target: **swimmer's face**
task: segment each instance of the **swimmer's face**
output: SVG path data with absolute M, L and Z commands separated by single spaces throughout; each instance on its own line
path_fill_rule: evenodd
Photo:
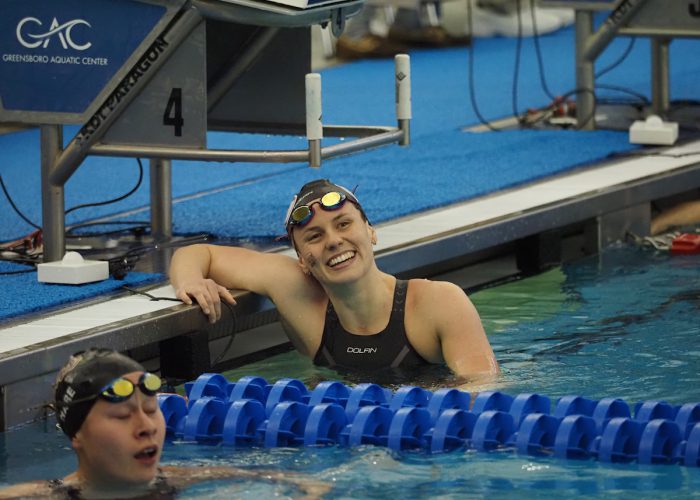
M 312 274 L 320 283 L 339 283 L 355 281 L 375 266 L 372 244 L 376 241 L 376 233 L 353 203 L 346 203 L 339 209 L 331 211 L 318 210 L 311 221 L 307 225 L 294 229 L 292 235 L 297 251 L 300 265 L 303 271 Z
M 165 435 L 165 422 L 157 402 L 156 396 L 146 396 L 138 387 L 127 401 L 113 404 L 99 397 L 71 442 L 79 457 L 78 475 L 91 488 L 120 490 L 138 486 L 145 486 L 156 477 Z M 137 385 L 142 372 L 133 372 L 123 376 Z

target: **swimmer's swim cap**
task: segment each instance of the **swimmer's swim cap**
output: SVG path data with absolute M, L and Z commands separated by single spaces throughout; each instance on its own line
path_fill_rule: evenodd
M 55 399 L 56 417 L 59 425 L 65 434 L 70 438 L 75 436 L 95 402 L 100 391 L 113 380 L 127 373 L 145 371 L 141 364 L 128 357 L 123 355 L 116 351 L 105 349 L 91 349 L 73 355 L 59 374 L 55 388 Z
M 313 216 L 311 205 L 319 203 L 324 210 L 332 210 L 341 206 L 347 200 L 354 204 L 359 210 L 366 221 L 368 219 L 354 192 L 342 186 L 333 183 L 326 179 L 318 179 L 313 181 L 306 183 L 294 197 L 288 209 L 285 219 L 285 228 L 289 234 L 293 226 L 299 224 L 300 220 L 295 220 L 295 214 L 302 210 L 308 209 L 304 215 L 308 215 L 309 218 Z M 337 195 L 329 205 L 324 201 L 325 196 L 332 193 Z

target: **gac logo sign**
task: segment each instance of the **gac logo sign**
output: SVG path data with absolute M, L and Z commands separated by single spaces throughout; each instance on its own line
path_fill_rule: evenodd
M 71 49 L 82 51 L 91 47 L 91 42 L 80 44 L 75 42 L 72 37 L 72 29 L 79 25 L 91 26 L 88 22 L 82 19 L 75 19 L 59 25 L 57 18 L 53 18 L 48 31 L 41 29 L 42 23 L 39 19 L 32 17 L 25 17 L 17 24 L 16 31 L 16 35 L 20 44 L 27 48 L 37 48 L 41 46 L 47 48 L 51 40 L 56 36 L 64 49 L 73 48 Z

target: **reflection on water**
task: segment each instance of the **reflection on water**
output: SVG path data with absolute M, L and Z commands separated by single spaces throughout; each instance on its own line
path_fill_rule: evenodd
M 600 257 L 591 258 L 563 267 L 564 279 L 558 288 L 562 306 L 560 312 L 538 321 L 532 321 L 530 312 L 525 319 L 512 318 L 514 323 L 489 335 L 503 369 L 506 381 L 504 389 L 513 392 L 538 392 L 552 396 L 580 393 L 596 399 L 613 395 L 633 403 L 641 400 L 660 399 L 676 404 L 700 400 L 700 325 L 696 320 L 700 295 L 700 282 L 697 278 L 699 256 L 673 257 L 645 249 L 621 247 L 609 249 Z M 536 286 L 531 293 L 532 308 L 537 306 L 539 290 Z M 555 292 L 551 289 L 546 295 L 550 301 Z M 473 300 L 478 303 L 478 293 Z
M 226 464 L 264 469 L 269 468 L 282 469 L 294 474 L 309 475 L 333 485 L 329 498 L 494 498 L 534 498 L 580 496 L 607 498 L 611 495 L 634 494 L 635 498 L 656 498 L 667 495 L 691 496 L 700 485 L 698 470 L 679 466 L 642 466 L 635 464 L 603 464 L 593 461 L 560 460 L 544 457 L 524 457 L 505 450 L 488 453 L 457 451 L 440 455 L 428 455 L 421 453 L 393 453 L 383 448 L 364 446 L 349 450 L 338 447 L 258 450 L 244 449 L 226 455 L 222 453 L 214 460 L 200 459 L 196 462 L 204 466 Z M 226 488 L 234 492 L 236 497 L 251 498 L 255 494 L 269 495 L 275 486 L 228 481 Z M 202 489 L 206 488 L 216 493 L 216 486 L 203 485 L 187 491 L 183 498 L 201 498 Z M 203 446 L 187 445 L 201 453 Z M 190 453 L 186 446 L 181 451 L 185 457 Z M 295 495 L 286 488 L 289 495 Z
M 533 391 L 553 398 L 576 393 L 590 398 L 619 397 L 630 403 L 655 399 L 677 404 L 700 400 L 700 324 L 697 320 L 700 303 L 699 256 L 673 257 L 642 248 L 611 248 L 601 256 L 570 264 L 542 275 L 472 294 L 503 372 L 498 380 L 486 386 L 467 386 L 472 391 L 498 389 L 513 395 Z M 310 475 L 333 484 L 332 498 L 534 498 L 573 496 L 656 498 L 669 495 L 688 497 L 700 490 L 700 468 L 672 466 L 611 465 L 591 461 L 559 460 L 549 457 L 518 456 L 508 449 L 489 453 L 461 451 L 432 456 L 419 452 L 393 453 L 386 449 L 369 446 L 347 449 L 334 446 L 327 448 L 239 449 L 171 442 L 163 454 L 166 463 L 195 466 L 230 465 L 259 469 L 270 469 Z M 347 383 L 372 382 L 394 389 L 401 385 L 419 385 L 431 390 L 463 384 L 442 367 L 431 367 L 420 372 L 375 374 L 370 378 L 316 367 L 293 351 L 224 374 L 232 382 L 245 375 L 259 375 L 272 382 L 285 377 L 300 378 L 310 389 L 323 380 L 340 380 Z M 2 442 L 2 482 L 59 477 L 74 468 L 73 455 L 64 436 L 47 424 L 4 434 Z M 243 498 L 296 497 L 299 493 L 288 487 L 253 481 L 231 481 L 202 484 L 183 493 L 183 498 Z

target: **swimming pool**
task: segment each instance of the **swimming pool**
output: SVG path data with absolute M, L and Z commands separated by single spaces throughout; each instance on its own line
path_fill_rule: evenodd
M 504 374 L 492 388 L 514 395 L 533 391 L 553 398 L 573 394 L 599 399 L 615 395 L 630 403 L 661 399 L 673 404 L 700 401 L 700 325 L 697 319 L 700 303 L 699 256 L 677 257 L 645 248 L 618 245 L 600 254 L 531 278 L 475 293 L 472 298 L 480 312 Z M 436 455 L 413 452 L 394 453 L 385 448 L 371 446 L 312 448 L 241 449 L 177 443 L 165 448 L 164 461 L 179 464 L 224 464 L 299 472 L 333 483 L 332 498 L 427 497 L 435 498 L 536 497 L 573 495 L 649 497 L 697 495 L 700 490 L 700 468 L 671 465 L 607 464 L 594 461 L 559 460 L 549 457 L 520 456 L 508 450 L 489 452 L 459 451 Z M 61 476 L 74 468 L 74 460 L 64 437 L 45 422 L 2 434 L 2 483 Z M 292 375 L 310 385 L 333 377 L 333 372 L 318 369 L 295 353 L 288 353 L 225 374 L 231 382 L 251 373 L 271 381 Z M 182 498 L 209 498 L 295 496 L 294 488 L 245 481 L 201 484 L 184 492 Z M 434 371 L 425 379 L 430 389 L 453 382 L 443 371 Z

